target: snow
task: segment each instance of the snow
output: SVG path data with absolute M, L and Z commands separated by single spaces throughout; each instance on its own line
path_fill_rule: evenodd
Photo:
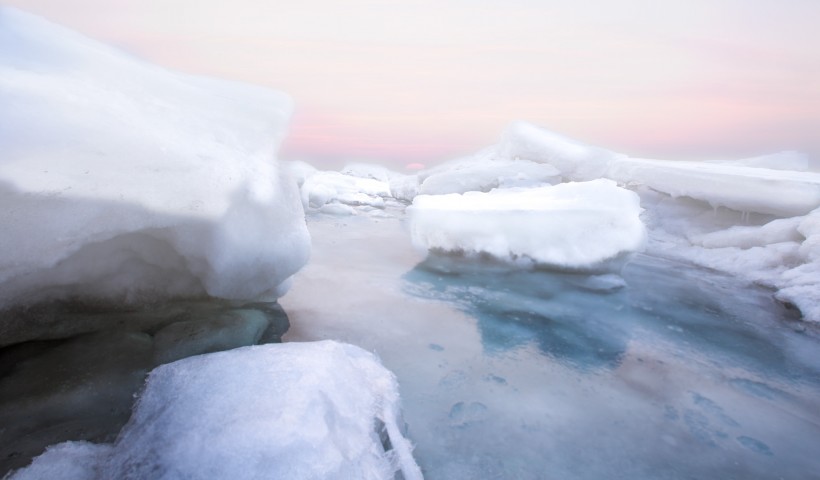
M 669 161 L 628 158 L 612 162 L 607 171 L 606 176 L 625 184 L 640 184 L 675 197 L 685 196 L 704 201 L 715 207 L 724 207 L 743 212 L 755 212 L 787 217 L 807 214 L 820 204 L 820 173 L 777 170 L 734 165 L 699 162 Z
M 302 186 L 302 202 L 305 207 L 318 209 L 330 204 L 338 204 L 350 206 L 368 206 L 378 208 L 384 208 L 384 197 L 390 196 L 389 183 L 385 181 L 348 175 L 339 172 L 327 171 L 319 171 L 307 178 Z
M 549 164 L 556 168 L 565 179 L 577 181 L 596 179 L 603 176 L 609 163 L 623 156 L 601 148 L 593 147 L 525 122 L 515 122 L 507 128 L 495 150 L 495 156 L 499 158 L 528 160 L 533 162 Z
M 421 473 L 411 454 L 411 446 L 400 432 L 399 395 L 396 379 L 373 355 L 357 347 L 330 341 L 256 346 L 184 359 L 152 370 L 130 421 L 112 445 L 93 445 L 81 442 L 68 442 L 51 447 L 30 466 L 15 473 L 13 479 L 44 478 L 69 466 L 69 478 L 231 478 L 235 480 L 263 478 L 317 479 L 392 479 L 398 471 L 408 480 L 421 479 Z
M 783 151 L 781 152 L 749 158 L 737 160 L 719 160 L 708 162 L 711 163 L 737 165 L 759 168 L 796 171 L 807 171 L 811 168 L 808 156 L 800 152 L 792 151 Z
M 0 7 L 0 164 L 0 219 L 4 233 L 0 240 L 0 305 L 69 297 L 138 301 L 169 297 L 208 295 L 225 298 L 277 297 L 285 291 L 288 278 L 308 260 L 309 241 L 296 188 L 274 158 L 290 116 L 291 102 L 281 93 L 242 84 L 169 72 L 31 15 L 6 7 Z
M 479 155 L 465 159 L 446 163 L 425 173 L 424 178 L 419 187 L 419 194 L 436 195 L 474 191 L 487 192 L 495 188 L 532 187 L 554 184 L 560 182 L 560 173 L 555 167 L 526 160 L 498 160 Z
M 622 254 L 641 250 L 645 239 L 645 229 L 639 218 L 640 210 L 638 195 L 618 187 L 611 180 L 597 180 L 588 182 L 568 183 L 555 186 L 525 189 L 498 189 L 487 193 L 473 192 L 458 194 L 417 196 L 409 210 L 412 241 L 417 247 L 431 251 L 462 254 L 469 256 L 484 254 L 520 265 L 529 266 L 535 265 L 572 269 L 594 269 Z
M 368 179 L 373 179 L 382 182 L 389 182 L 392 174 L 386 167 L 380 165 L 365 163 L 351 163 L 343 167 L 340 172 L 345 175 Z
M 777 290 L 777 299 L 798 306 L 806 320 L 820 321 L 820 218 L 820 173 L 812 172 L 810 159 L 801 153 L 789 151 L 745 159 L 704 162 L 639 159 L 594 147 L 523 122 L 515 122 L 504 133 L 499 143 L 471 155 L 422 171 L 400 183 L 402 198 L 409 200 L 418 194 L 440 194 L 444 200 L 423 197 L 412 207 L 413 241 L 422 248 L 452 252 L 482 252 L 502 258 L 530 257 L 538 244 L 572 243 L 574 227 L 548 236 L 534 227 L 544 220 L 533 214 L 528 222 L 520 211 L 508 219 L 489 208 L 480 213 L 466 204 L 486 205 L 478 192 L 491 192 L 489 198 L 505 198 L 499 190 L 510 187 L 538 188 L 559 182 L 610 179 L 640 195 L 641 217 L 648 230 L 647 253 L 717 269 Z M 530 245 L 509 249 L 510 237 L 529 238 Z M 557 255 L 548 262 L 554 266 L 569 265 Z M 452 203 L 451 209 L 429 208 L 438 202 L 437 207 Z M 575 256 L 575 266 L 584 264 L 582 255 Z M 449 197 L 447 193 L 464 193 L 464 197 Z M 533 231 L 520 227 L 531 223 Z M 512 208 L 501 201 L 502 209 Z M 572 220 L 564 223 L 577 226 Z

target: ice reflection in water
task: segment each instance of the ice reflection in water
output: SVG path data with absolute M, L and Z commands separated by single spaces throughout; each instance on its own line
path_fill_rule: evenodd
M 413 251 L 399 223 L 392 219 L 332 219 L 316 216 L 310 224 L 314 241 L 314 258 L 282 302 L 293 322 L 289 340 L 339 338 L 377 352 L 399 379 L 410 436 L 417 446 L 415 454 L 428 479 L 561 479 L 820 478 L 820 345 L 816 328 L 805 328 L 764 290 L 742 285 L 732 278 L 647 256 L 637 256 L 623 271 L 624 284 L 616 278 L 544 272 L 517 272 L 496 268 L 459 271 L 433 260 L 424 261 Z
M 808 478 L 820 469 L 808 446 L 820 447 L 819 393 L 820 369 L 817 338 L 762 290 L 740 288 L 733 279 L 651 257 L 639 256 L 623 270 L 624 286 L 615 277 L 535 271 L 523 272 L 498 269 L 451 272 L 452 262 L 431 256 L 403 277 L 410 295 L 449 302 L 475 319 L 484 352 L 495 371 L 513 369 L 524 382 L 538 382 L 554 376 L 543 373 L 554 369 L 563 382 L 543 382 L 539 386 L 510 383 L 505 376 L 490 372 L 488 378 L 514 392 L 504 392 L 498 411 L 482 402 L 458 403 L 451 412 L 451 427 L 468 428 L 471 419 L 481 419 L 462 440 L 473 444 L 476 438 L 500 440 L 512 435 L 515 446 L 497 444 L 489 457 L 473 456 L 467 465 L 441 464 L 447 475 L 430 475 L 437 478 L 495 475 L 499 478 L 772 478 Z M 532 417 L 513 415 L 517 409 L 535 409 Z M 518 424 L 497 421 L 511 415 Z

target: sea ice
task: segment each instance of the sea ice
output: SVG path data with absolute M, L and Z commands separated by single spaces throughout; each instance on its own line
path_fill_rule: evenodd
M 810 170 L 810 162 L 808 156 L 800 152 L 792 151 L 783 151 L 781 152 L 749 158 L 737 160 L 720 160 L 708 161 L 708 163 L 712 163 L 734 165 L 740 165 L 750 167 L 780 170 L 801 171 L 806 171 Z
M 395 184 L 406 201 L 418 194 L 433 194 L 479 192 L 509 186 L 536 187 L 540 184 L 606 178 L 638 193 L 648 234 L 647 250 L 651 254 L 679 259 L 728 272 L 760 284 L 778 289 L 777 298 L 798 306 L 807 320 L 820 321 L 820 236 L 816 218 L 820 200 L 820 173 L 814 172 L 807 156 L 791 151 L 739 160 L 697 162 L 638 159 L 581 143 L 524 122 L 516 122 L 505 131 L 499 143 L 476 153 L 420 172 Z M 505 256 L 507 235 L 493 231 L 500 226 L 493 220 L 479 236 L 476 231 L 468 235 L 461 223 L 440 226 L 438 236 L 432 235 L 435 222 L 442 221 L 446 213 L 440 211 L 423 220 L 414 215 L 414 242 L 423 247 L 448 251 L 480 251 Z M 527 235 L 533 242 L 554 243 L 556 237 Z M 470 236 L 483 239 L 477 245 L 460 240 Z M 452 222 L 454 217 L 448 214 L 446 222 Z M 545 168 L 539 172 L 533 165 Z M 513 229 L 517 237 L 521 230 Z
M 506 129 L 499 143 L 495 148 L 495 158 L 506 159 L 518 159 L 551 165 L 556 168 L 565 179 L 577 181 L 597 179 L 603 177 L 609 164 L 614 160 L 625 156 L 597 147 L 593 147 L 525 122 L 515 122 Z
M 611 180 L 596 180 L 591 182 L 569 183 L 554 186 L 525 189 L 497 189 L 487 193 L 471 192 L 460 194 L 417 196 L 409 209 L 412 241 L 418 247 L 432 251 L 472 255 L 486 254 L 499 259 L 526 266 L 536 265 L 570 269 L 592 269 L 622 254 L 640 250 L 644 243 L 646 232 L 639 216 L 641 210 L 636 193 L 618 187 Z
M 0 7 L 0 194 L 2 234 L 0 238 L 0 306 L 64 297 L 99 298 L 130 301 L 205 294 L 225 298 L 277 297 L 283 293 L 287 279 L 308 260 L 309 240 L 296 187 L 274 159 L 290 114 L 291 102 L 283 94 L 254 86 L 169 72 L 31 15 L 6 7 Z
M 475 191 L 487 192 L 495 188 L 528 187 L 534 187 L 554 184 L 560 182 L 560 173 L 554 166 L 536 163 L 528 160 L 504 160 L 484 159 L 473 157 L 463 161 L 449 162 L 424 173 L 419 189 L 419 194 L 437 195 Z
M 736 165 L 701 162 L 669 161 L 627 158 L 622 158 L 610 163 L 606 176 L 624 184 L 643 185 L 675 197 L 684 196 L 704 201 L 715 207 L 725 207 L 742 212 L 754 212 L 785 217 L 804 215 L 820 205 L 820 173 L 791 171 Z
M 329 341 L 258 346 L 193 357 L 159 367 L 151 373 L 131 419 L 113 445 L 95 445 L 84 442 L 68 442 L 51 447 L 27 468 L 17 471 L 11 478 L 16 480 L 48 478 L 55 472 L 65 472 L 72 479 L 110 478 L 131 479 L 159 478 L 180 479 L 230 478 L 236 480 L 264 478 L 313 479 L 393 479 L 399 473 L 407 480 L 421 480 L 421 473 L 412 456 L 410 443 L 400 432 L 399 398 L 397 380 L 373 355 L 357 347 Z
M 384 198 L 390 196 L 389 182 L 368 178 L 364 178 L 332 171 L 319 171 L 307 177 L 302 186 L 302 201 L 305 208 L 319 209 L 327 205 L 336 204 L 351 206 L 368 206 L 378 208 L 385 208 Z

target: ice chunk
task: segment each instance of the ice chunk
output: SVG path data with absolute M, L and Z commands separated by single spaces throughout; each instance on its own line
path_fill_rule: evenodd
M 37 462 L 11 476 L 11 478 L 18 480 L 40 480 L 50 478 L 65 480 L 88 480 L 100 478 L 98 471 L 100 465 L 111 452 L 111 446 L 103 444 L 97 444 L 81 441 L 71 441 L 52 446 L 38 458 Z
M 339 203 L 352 206 L 360 206 L 365 205 L 380 208 L 384 208 L 384 197 L 390 197 L 390 188 L 388 182 L 367 178 L 362 178 L 331 171 L 320 171 L 306 179 L 302 188 L 302 197 L 304 206 L 312 208 L 320 208 L 326 204 L 333 203 Z
M 639 217 L 641 211 L 638 196 L 608 180 L 561 184 L 556 186 L 527 189 L 498 189 L 487 193 L 473 192 L 435 196 L 418 195 L 409 209 L 412 240 L 416 246 L 428 250 L 472 255 L 485 254 L 522 265 L 536 265 L 572 269 L 584 269 L 595 268 L 623 253 L 637 251 L 643 247 L 645 236 L 644 226 Z
M 723 206 L 742 212 L 755 212 L 786 217 L 803 215 L 820 206 L 820 173 L 798 172 L 699 162 L 670 161 L 622 158 L 611 163 L 605 176 L 626 184 L 640 184 L 675 197 L 685 196 L 704 201 L 715 207 Z
M 475 191 L 487 192 L 495 188 L 542 186 L 546 184 L 554 184 L 560 182 L 560 173 L 555 167 L 526 160 L 486 160 L 477 158 L 445 164 L 436 169 L 424 179 L 420 186 L 419 194 L 437 195 Z
M 735 165 L 739 165 L 757 168 L 762 168 L 780 170 L 801 171 L 805 171 L 809 170 L 809 161 L 808 156 L 802 153 L 794 151 L 784 151 L 778 153 L 731 161 L 713 161 L 708 163 L 713 163 Z
M 285 167 L 291 175 L 292 179 L 296 181 L 297 185 L 301 188 L 307 179 L 318 171 L 315 167 L 303 161 L 294 160 L 290 160 L 283 163 Z
M 762 226 L 733 226 L 725 230 L 690 237 L 690 241 L 694 244 L 709 248 L 732 247 L 749 248 L 784 242 L 799 242 L 803 240 L 803 236 L 797 231 L 802 219 L 802 217 L 794 217 L 796 218 L 778 219 L 774 220 Z
M 258 346 L 189 358 L 154 369 L 129 423 L 111 447 L 96 447 L 82 443 L 68 443 L 52 447 L 25 469 L 19 471 L 11 478 L 24 479 L 80 462 L 84 467 L 72 469 L 73 478 L 230 478 L 236 480 L 263 478 L 313 479 L 320 478 L 393 479 L 398 471 L 408 480 L 422 479 L 421 472 L 412 457 L 410 444 L 400 433 L 398 387 L 394 376 L 370 353 L 353 346 L 328 341 Z
M 390 171 L 385 167 L 380 165 L 364 163 L 352 163 L 343 167 L 340 172 L 343 174 L 361 178 L 377 180 L 381 182 L 389 182 L 392 175 Z
M 204 295 L 228 298 L 274 297 L 282 294 L 286 280 L 307 261 L 309 240 L 295 184 L 284 176 L 274 158 L 291 110 L 289 99 L 276 92 L 243 84 L 172 73 L 13 8 L 0 7 L 0 199 L 3 234 L 0 238 L 0 305 L 71 296 L 137 301 L 166 297 Z
M 603 177 L 610 161 L 624 156 L 598 147 L 589 146 L 555 133 L 525 122 L 516 122 L 508 127 L 496 149 L 496 158 L 529 160 L 533 162 L 549 164 L 556 168 L 565 179 L 572 180 L 590 180 Z
M 412 202 L 413 198 L 419 194 L 420 184 L 419 179 L 417 175 L 402 175 L 398 174 L 391 177 L 389 187 L 392 195 L 394 199 L 406 202 Z

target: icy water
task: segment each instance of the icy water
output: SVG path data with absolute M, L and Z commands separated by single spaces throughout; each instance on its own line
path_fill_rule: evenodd
M 645 255 L 638 256 L 623 270 L 624 286 L 614 278 L 543 272 L 517 272 L 494 268 L 452 271 L 414 251 L 399 218 L 310 216 L 314 248 L 310 264 L 296 277 L 292 290 L 280 302 L 292 321 L 285 341 L 340 339 L 376 352 L 400 380 L 408 434 L 417 446 L 415 453 L 427 479 L 820 479 L 820 335 L 770 298 L 772 293 L 739 283 L 731 277 Z

